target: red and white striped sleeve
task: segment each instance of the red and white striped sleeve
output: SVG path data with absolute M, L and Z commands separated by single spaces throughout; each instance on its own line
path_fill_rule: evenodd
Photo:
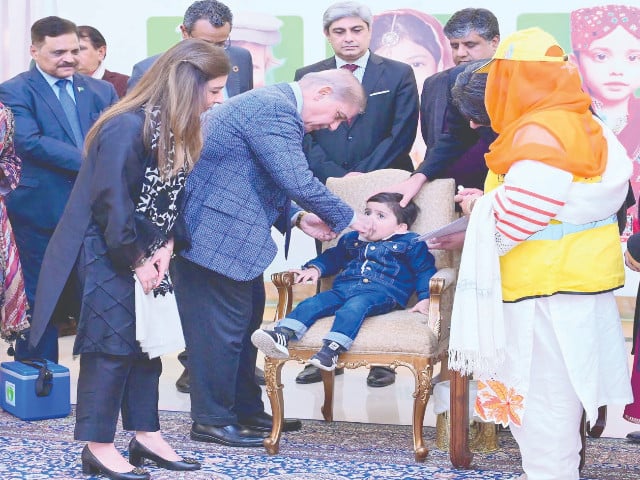
M 516 245 L 547 226 L 565 204 L 573 178 L 569 172 L 532 160 L 525 160 L 514 163 L 504 178 L 504 183 L 496 191 L 493 203 L 494 214 L 496 219 L 496 241 L 499 253 L 503 255 Z

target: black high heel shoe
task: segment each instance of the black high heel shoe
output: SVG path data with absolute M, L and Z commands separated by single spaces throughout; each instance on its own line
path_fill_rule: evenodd
M 122 473 L 113 471 L 105 467 L 93 454 L 88 447 L 86 444 L 81 454 L 82 468 L 83 474 L 101 474 L 106 476 L 112 480 L 150 480 L 150 474 L 144 469 L 136 467 L 131 471 Z
M 150 450 L 142 444 L 135 437 L 130 441 L 129 448 L 129 462 L 133 465 L 139 467 L 143 466 L 145 458 L 154 462 L 155 462 L 158 467 L 175 471 L 189 471 L 198 470 L 201 468 L 201 464 L 194 459 L 184 458 L 182 460 L 170 461 L 162 458 Z

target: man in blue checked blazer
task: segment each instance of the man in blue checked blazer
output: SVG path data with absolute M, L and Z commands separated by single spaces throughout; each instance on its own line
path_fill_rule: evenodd
M 260 276 L 275 257 L 277 248 L 271 236 L 271 228 L 284 214 L 291 199 L 308 212 L 297 222 L 305 231 L 320 239 L 330 239 L 348 226 L 359 231 L 366 231 L 370 224 L 329 191 L 309 170 L 302 148 L 304 133 L 324 128 L 335 129 L 344 121 L 349 121 L 365 108 L 366 100 L 360 84 L 348 71 L 331 70 L 312 74 L 296 83 L 268 86 L 241 94 L 208 111 L 204 123 L 204 144 L 200 159 L 188 177 L 181 219 L 186 223 L 190 245 L 179 254 L 172 266 L 172 276 L 189 356 L 188 364 L 191 377 L 191 439 L 235 446 L 262 447 L 264 432 L 271 429 L 271 418 L 264 411 L 260 389 L 253 379 L 256 351 L 249 337 L 262 321 L 252 316 L 252 282 Z
M 394 168 L 412 171 L 413 165 L 409 154 L 416 136 L 419 112 L 419 96 L 413 69 L 407 64 L 382 57 L 370 52 L 372 14 L 368 6 L 357 2 L 348 1 L 336 3 L 328 7 L 323 16 L 323 27 L 325 36 L 335 52 L 334 56 L 297 70 L 295 76 L 296 81 L 308 73 L 339 68 L 349 69 L 362 84 L 367 96 L 367 110 L 349 123 L 344 123 L 334 131 L 323 130 L 309 133 L 305 138 L 305 151 L 311 170 L 324 184 L 328 177 L 341 177 L 351 172 L 367 172 L 385 168 Z M 395 381 L 395 371 L 384 367 L 372 367 L 367 379 L 368 385 L 376 387 L 389 385 Z M 308 364 L 295 380 L 299 383 L 313 383 L 321 381 L 319 369 Z M 337 374 L 342 373 L 342 369 L 338 369 Z
M 33 307 L 37 282 L 45 250 L 67 202 L 81 163 L 84 137 L 103 110 L 118 100 L 117 92 L 110 83 L 75 73 L 79 55 L 79 43 L 76 25 L 70 21 L 54 16 L 38 20 L 31 27 L 32 44 L 30 50 L 34 63 L 33 67 L 0 85 L 0 101 L 11 108 L 15 117 L 15 149 L 22 162 L 22 175 L 18 188 L 7 197 L 7 208 L 21 259 L 28 301 Z M 58 334 L 53 321 L 47 328 L 38 346 L 30 350 L 25 339 L 16 341 L 16 355 L 17 359 L 36 356 L 58 362 Z M 71 308 L 68 312 L 57 312 L 55 316 L 62 319 L 75 311 Z M 62 101 L 65 95 L 70 109 L 65 112 Z M 66 307 L 74 302 L 65 302 Z

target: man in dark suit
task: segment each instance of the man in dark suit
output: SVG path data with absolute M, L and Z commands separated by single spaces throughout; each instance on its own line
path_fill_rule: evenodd
M 427 149 L 424 161 L 419 165 L 411 177 L 389 190 L 404 194 L 402 205 L 408 203 L 418 192 L 424 183 L 434 178 L 454 178 L 457 184 L 465 187 L 482 189 L 487 170 L 483 155 L 496 136 L 490 127 L 470 128 L 468 120 L 463 117 L 452 102 L 451 90 L 459 73 L 463 71 L 466 64 L 473 61 L 492 58 L 500 40 L 498 20 L 491 11 L 481 8 L 466 8 L 454 13 L 445 25 L 444 32 L 449 41 L 456 66 L 433 75 L 426 79 L 423 86 L 420 109 L 421 115 L 421 130 Z
M 226 84 L 226 98 L 240 94 L 253 88 L 253 65 L 251 56 L 248 50 L 240 47 L 230 45 L 229 38 L 232 27 L 233 16 L 229 8 L 224 4 L 215 0 L 200 0 L 193 3 L 187 10 L 180 28 L 183 39 L 190 38 L 198 38 L 225 48 L 232 65 Z M 156 55 L 147 58 L 135 64 L 129 81 L 127 91 L 130 91 L 160 55 Z
M 278 217 L 293 221 L 286 213 L 291 200 L 312 213 L 298 213 L 295 223 L 318 239 L 328 240 L 348 226 L 358 231 L 368 232 L 369 222 L 330 192 L 310 171 L 302 147 L 304 133 L 323 128 L 335 130 L 343 122 L 352 120 L 366 106 L 366 98 L 360 85 L 349 72 L 333 70 L 311 74 L 297 82 L 268 86 L 245 93 L 209 110 L 204 123 L 205 140 L 201 156 L 187 180 L 181 219 L 186 223 L 191 244 L 176 257 L 171 272 L 189 357 L 188 362 L 191 379 L 191 438 L 198 441 L 214 442 L 232 446 L 260 447 L 264 444 L 261 432 L 272 430 L 272 418 L 264 412 L 260 389 L 254 381 L 254 368 L 257 352 L 249 337 L 262 321 L 254 315 L 254 279 L 261 278 L 278 251 L 270 232 Z M 288 419 L 283 427 L 293 429 L 292 422 Z
M 314 175 L 324 183 L 328 177 L 341 177 L 351 172 L 367 172 L 384 168 L 395 168 L 413 171 L 413 166 L 409 154 L 416 135 L 419 107 L 419 97 L 414 73 L 409 65 L 373 54 L 369 49 L 372 15 L 368 6 L 349 1 L 334 4 L 325 11 L 323 18 L 324 33 L 336 55 L 298 70 L 295 75 L 296 81 L 308 73 L 339 68 L 348 68 L 361 83 L 368 97 L 366 112 L 349 123 L 344 123 L 334 131 L 323 130 L 312 132 L 305 137 L 305 153 Z M 387 386 L 395 381 L 395 371 L 382 367 L 372 367 L 366 382 L 371 386 Z M 320 372 L 316 367 L 309 365 L 296 378 L 297 383 L 315 383 L 321 380 Z M 336 373 L 340 374 L 344 370 L 338 369 Z
M 22 162 L 22 177 L 18 188 L 7 197 L 7 208 L 20 254 L 28 300 L 33 305 L 38 276 L 46 247 L 66 204 L 81 163 L 84 136 L 103 110 L 118 100 L 117 94 L 111 84 L 75 73 L 78 61 L 79 43 L 76 25 L 68 20 L 53 16 L 38 20 L 31 27 L 32 44 L 29 50 L 35 63 L 30 70 L 0 84 L 0 101 L 11 108 L 15 117 L 15 149 Z M 29 349 L 27 340 L 20 338 L 16 343 L 16 359 L 37 356 L 58 361 L 57 328 L 51 322 L 36 349 Z M 58 312 L 62 317 L 71 312 Z
M 232 27 L 233 15 L 229 8 L 224 4 L 215 0 L 201 0 L 193 3 L 185 12 L 183 23 L 180 27 L 183 39 L 190 38 L 198 38 L 224 48 L 231 62 L 232 67 L 227 79 L 224 94 L 225 98 L 229 98 L 249 90 L 253 89 L 253 65 L 251 56 L 247 49 L 229 45 L 229 37 Z M 130 91 L 160 55 L 155 55 L 135 64 L 128 85 Z M 176 382 L 176 388 L 183 393 L 190 393 L 190 380 L 187 365 L 187 354 L 186 350 L 179 354 L 178 359 L 185 368 Z M 255 285 L 256 293 L 261 292 L 262 301 L 259 294 L 254 297 L 256 301 L 262 305 L 259 309 L 257 304 L 254 314 L 262 316 L 264 312 L 265 295 L 264 282 L 258 278 Z M 263 381 L 263 372 L 256 368 L 256 375 Z
M 96 28 L 86 25 L 80 25 L 78 30 L 80 45 L 80 53 L 78 67 L 78 72 L 99 79 L 109 82 L 114 86 L 119 97 L 125 96 L 127 88 L 127 82 L 130 76 L 107 70 L 104 65 L 104 61 L 107 53 L 107 46 L 105 38 Z

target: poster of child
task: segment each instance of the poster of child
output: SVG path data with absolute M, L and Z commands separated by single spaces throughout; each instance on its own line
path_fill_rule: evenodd
M 579 68 L 585 89 L 592 97 L 592 106 L 597 115 L 610 127 L 624 146 L 629 156 L 635 162 L 631 180 L 635 199 L 640 193 L 640 80 L 640 8 L 628 5 L 603 5 L 589 8 L 583 8 L 572 11 L 570 17 L 572 60 Z M 626 228 L 622 235 L 623 240 L 633 233 L 640 231 L 640 226 L 637 214 L 637 205 L 628 209 Z
M 273 82 L 267 82 L 268 74 L 274 69 L 282 65 L 283 61 L 274 57 L 273 47 L 281 42 L 280 29 L 283 23 L 280 19 L 270 14 L 255 12 L 238 12 L 234 17 L 234 23 L 230 38 L 232 44 L 246 49 L 250 51 L 253 63 L 253 75 L 254 89 Z
M 418 91 L 422 93 L 422 87 L 425 79 L 437 72 L 454 66 L 448 41 L 444 34 L 442 24 L 434 17 L 421 11 L 410 9 L 396 9 L 382 12 L 374 16 L 372 24 L 372 33 L 370 47 L 372 52 L 381 56 L 403 62 L 412 66 L 417 81 Z M 426 151 L 426 147 L 420 131 L 420 124 L 418 124 L 418 130 L 415 142 L 410 153 L 414 166 L 422 162 Z

